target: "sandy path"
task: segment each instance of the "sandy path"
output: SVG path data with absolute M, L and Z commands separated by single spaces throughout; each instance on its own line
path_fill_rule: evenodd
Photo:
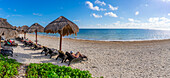
M 87 55 L 89 59 L 87 62 L 77 63 L 72 64 L 71 67 L 76 68 L 78 68 L 82 70 L 88 70 L 96 77 L 103 76 L 107 78 L 159 78 L 170 78 L 170 40 L 147 41 L 127 42 L 114 42 L 94 41 L 83 40 L 69 39 L 63 39 L 62 50 L 65 51 L 71 51 L 71 50 L 76 52 L 79 51 L 83 54 Z M 23 48 L 21 44 L 16 48 L 14 50 L 14 58 L 23 63 L 41 63 L 50 62 L 54 64 L 63 65 L 67 65 L 64 63 L 62 64 L 54 59 L 49 59 L 49 56 L 45 56 L 40 54 L 41 50 L 35 51 L 29 50 L 29 48 Z M 38 36 L 39 43 L 43 45 L 47 46 L 51 48 L 56 48 L 57 50 L 59 43 L 59 38 L 55 37 L 52 37 Z M 30 39 L 34 41 L 35 39 L 34 35 L 28 34 L 27 36 L 29 40 Z

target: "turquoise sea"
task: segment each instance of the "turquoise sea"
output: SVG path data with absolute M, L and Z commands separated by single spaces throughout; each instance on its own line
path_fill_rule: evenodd
M 67 38 L 75 38 L 79 39 L 92 40 L 110 41 L 134 41 L 149 40 L 157 40 L 166 39 L 170 39 L 170 30 L 159 30 L 143 29 L 80 29 L 78 34 L 76 35 L 78 36 L 73 35 L 67 36 L 64 37 Z M 59 34 L 58 33 L 54 34 L 38 33 L 40 35 L 44 35 L 55 36 L 59 37 Z

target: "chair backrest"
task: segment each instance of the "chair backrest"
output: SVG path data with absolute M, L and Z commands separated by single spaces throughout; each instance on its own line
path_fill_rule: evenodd
M 46 50 L 47 50 L 47 47 L 43 46 L 43 49 Z
M 72 54 L 71 56 L 71 53 L 66 52 L 67 57 L 72 58 L 72 59 L 75 58 Z

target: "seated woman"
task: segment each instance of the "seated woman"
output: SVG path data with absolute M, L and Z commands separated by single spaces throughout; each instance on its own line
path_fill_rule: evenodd
M 8 40 L 7 43 L 8 45 L 12 45 L 12 42 L 11 44 Z
M 78 51 L 75 55 L 72 50 L 71 52 L 70 50 L 70 53 L 73 57 L 78 58 L 79 57 L 83 57 L 83 55 L 79 52 Z
M 10 45 L 13 43 L 12 40 L 9 39 L 5 42 Z

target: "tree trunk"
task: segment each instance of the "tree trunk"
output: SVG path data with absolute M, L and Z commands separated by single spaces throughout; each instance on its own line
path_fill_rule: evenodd
M 59 49 L 61 52 L 62 42 L 62 34 L 60 34 L 60 49 Z

